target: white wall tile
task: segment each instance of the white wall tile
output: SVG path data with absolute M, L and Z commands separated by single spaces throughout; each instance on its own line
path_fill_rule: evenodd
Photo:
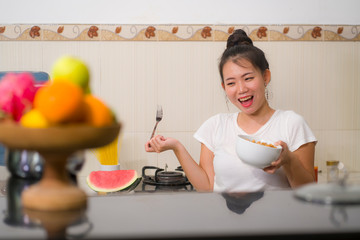
M 131 103 L 134 110 L 134 131 L 139 132 L 149 131 L 149 136 L 155 122 L 156 105 L 162 102 L 159 101 L 158 70 L 157 72 L 158 52 L 157 43 L 143 42 L 136 42 L 134 46 L 134 99 L 132 99 Z
M 352 131 L 330 130 L 328 131 L 314 131 L 318 138 L 318 142 L 316 148 L 316 152 L 315 161 L 318 166 L 320 170 L 326 171 L 326 161 L 335 160 L 342 161 L 345 165 L 348 170 L 356 170 L 358 171 L 360 164 L 359 158 L 360 154 L 360 148 L 358 147 L 360 143 L 360 130 Z
M 197 129 L 200 123 L 204 121 L 212 110 L 213 95 L 214 69 L 215 65 L 213 47 L 211 43 L 168 42 L 170 43 L 160 43 L 158 60 L 159 64 L 157 69 L 158 73 L 158 88 L 159 98 L 164 108 L 164 122 L 161 129 L 167 131 L 185 131 Z
M 0 47 L 0 57 L 1 55 L 0 61 L 1 71 L 39 71 L 43 69 L 43 61 L 42 57 L 43 51 L 41 42 L 24 42 L 18 41 L 20 42 L 1 42 Z
M 118 120 L 123 123 L 122 132 L 133 132 L 135 128 L 134 121 L 134 102 L 135 94 L 134 89 L 138 81 L 135 79 L 134 52 L 134 42 L 105 42 L 101 44 L 100 57 L 97 57 L 100 61 L 98 68 L 100 74 L 100 78 L 94 79 L 95 83 L 93 85 L 94 92 L 100 96 L 104 102 L 108 104 L 116 114 Z

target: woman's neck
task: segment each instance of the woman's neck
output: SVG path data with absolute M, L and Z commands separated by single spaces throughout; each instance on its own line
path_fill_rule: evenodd
M 247 114 L 243 112 L 240 112 L 237 119 L 237 122 L 240 128 L 242 128 L 246 133 L 251 134 L 257 132 L 271 117 L 275 111 L 275 110 L 271 108 L 267 103 L 263 108 L 259 109 L 260 110 L 253 114 Z

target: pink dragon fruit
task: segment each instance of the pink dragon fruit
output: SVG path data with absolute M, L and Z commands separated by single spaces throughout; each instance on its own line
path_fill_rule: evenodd
M 34 97 L 38 88 L 35 85 L 35 80 L 32 74 L 24 72 L 26 73 L 9 73 L 4 76 L 0 81 L 0 111 L 2 114 L 0 113 L 0 117 L 2 115 L 9 117 L 18 122 L 21 119 L 22 115 L 32 108 Z

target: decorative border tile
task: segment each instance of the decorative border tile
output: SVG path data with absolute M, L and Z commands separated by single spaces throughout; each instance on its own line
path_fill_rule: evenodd
M 254 41 L 360 41 L 360 26 L 356 25 L 287 25 L 143 25 L 99 24 L 95 25 L 77 24 L 28 25 L 24 24 L 18 25 L 0 25 L 0 41 L 102 41 L 226 41 L 229 35 L 236 29 L 242 28 L 250 37 Z
M 98 27 L 91 25 L 42 25 L 43 32 L 44 36 L 43 35 L 43 40 L 48 41 L 93 41 L 100 40 L 101 38 Z
M 161 25 L 163 26 L 158 26 L 158 30 L 159 38 L 160 41 L 214 41 L 213 27 L 212 26 L 202 25 Z
M 0 26 L 0 41 L 9 40 L 23 41 L 27 41 L 42 40 L 42 28 L 38 26 L 34 25 L 7 25 L 3 26 Z

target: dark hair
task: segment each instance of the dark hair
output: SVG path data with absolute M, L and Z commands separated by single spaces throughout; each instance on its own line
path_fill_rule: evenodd
M 254 46 L 252 41 L 242 29 L 236 29 L 234 33 L 230 35 L 227 41 L 227 47 L 222 56 L 219 65 L 219 70 L 222 82 L 224 82 L 223 75 L 223 68 L 226 62 L 231 61 L 238 64 L 239 60 L 244 59 L 248 60 L 253 66 L 257 68 L 263 73 L 267 69 L 269 69 L 269 65 L 264 53 L 262 50 Z

